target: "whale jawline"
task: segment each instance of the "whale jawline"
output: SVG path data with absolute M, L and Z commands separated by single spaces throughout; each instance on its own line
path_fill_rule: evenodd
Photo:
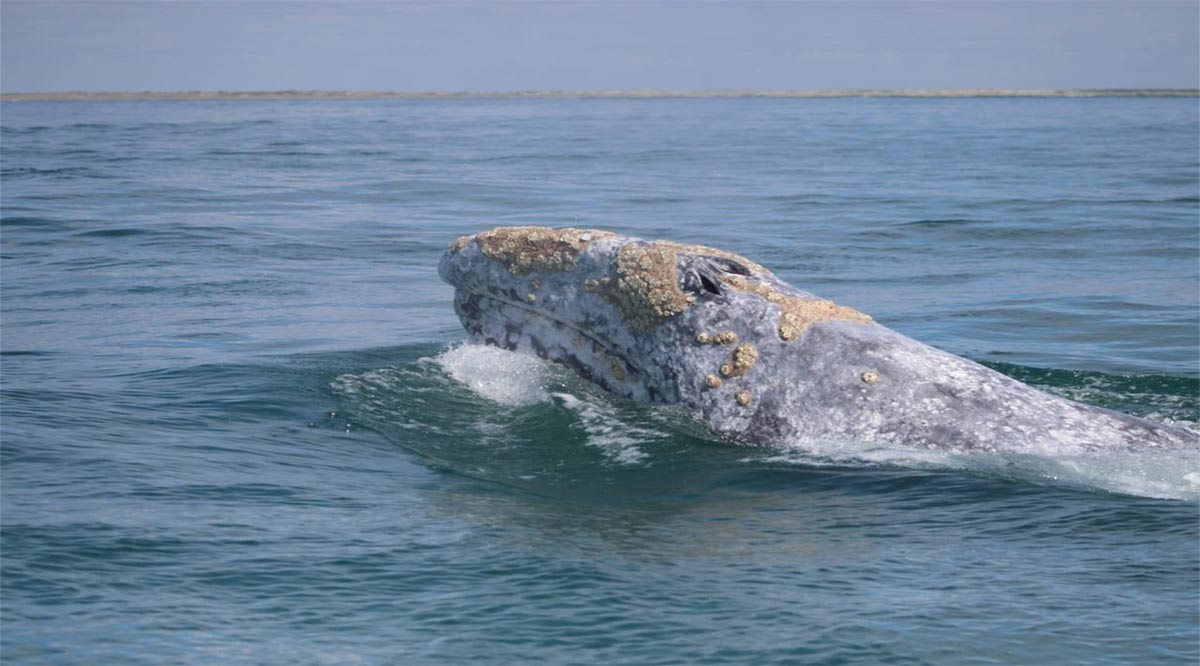
M 521 303 L 489 293 L 483 293 L 473 290 L 456 288 L 456 295 L 464 294 L 484 301 L 488 301 L 522 311 L 536 320 L 542 320 L 569 330 L 585 339 L 589 342 L 603 349 L 610 358 L 620 361 L 643 377 L 651 377 L 642 366 L 634 362 L 625 354 L 613 348 L 609 343 L 589 332 L 573 324 Z M 521 329 L 525 333 L 525 326 Z

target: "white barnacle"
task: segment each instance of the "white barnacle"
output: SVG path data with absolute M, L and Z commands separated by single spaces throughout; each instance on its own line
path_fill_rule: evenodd
M 721 364 L 720 373 L 726 377 L 733 377 L 745 375 L 756 363 L 759 355 L 756 347 L 748 342 L 735 348 L 732 356 L 732 360 Z
M 712 337 L 712 343 L 722 345 L 731 344 L 738 341 L 738 336 L 735 332 L 726 330 Z

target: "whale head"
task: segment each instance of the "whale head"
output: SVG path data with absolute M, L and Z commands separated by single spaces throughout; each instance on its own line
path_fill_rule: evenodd
M 564 365 L 614 393 L 635 400 L 659 403 L 684 403 L 711 416 L 749 417 L 763 397 L 756 390 L 755 380 L 815 323 L 833 320 L 868 323 L 868 316 L 792 287 L 746 257 L 709 247 L 639 239 L 600 230 L 534 227 L 500 227 L 453 241 L 440 261 L 439 274 L 456 289 L 455 310 L 473 340 L 512 350 L 529 352 Z

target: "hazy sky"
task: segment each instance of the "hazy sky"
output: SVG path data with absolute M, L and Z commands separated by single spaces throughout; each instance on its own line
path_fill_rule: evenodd
M 1195 0 L 1074 1 L 1026 0 L 775 2 L 357 2 L 264 0 L 169 2 L 3 0 L 0 4 L 0 86 L 4 91 L 241 90 L 319 89 L 397 91 L 465 91 L 651 89 L 1029 88 L 1194 87 L 1200 86 L 1200 4 Z

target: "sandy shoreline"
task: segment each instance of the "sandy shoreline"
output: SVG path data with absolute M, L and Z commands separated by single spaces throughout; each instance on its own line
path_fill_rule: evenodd
M 1088 89 L 1068 90 L 1046 89 L 971 89 L 931 90 L 735 90 L 689 91 L 639 90 L 472 92 L 397 92 L 297 90 L 275 91 L 83 92 L 0 93 L 0 101 L 110 101 L 133 100 L 276 100 L 299 99 L 492 99 L 619 98 L 830 98 L 853 97 L 904 98 L 1031 97 L 1200 97 L 1199 89 Z

